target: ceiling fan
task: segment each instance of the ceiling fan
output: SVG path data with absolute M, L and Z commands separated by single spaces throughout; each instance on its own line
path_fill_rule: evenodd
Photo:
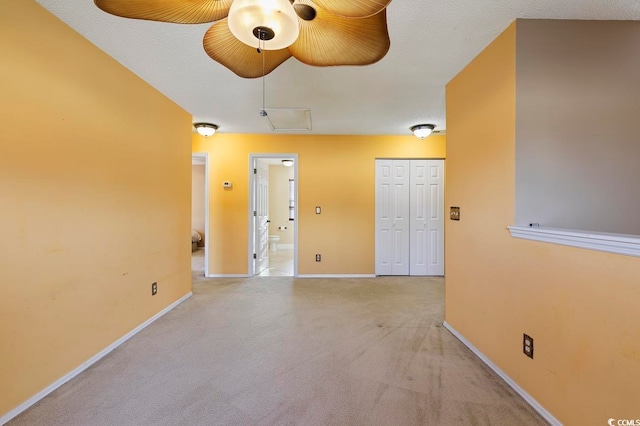
M 367 65 L 377 62 L 385 56 L 390 46 L 386 17 L 386 8 L 391 0 L 94 0 L 97 7 L 108 13 L 121 17 L 184 24 L 194 24 L 214 22 L 205 35 L 203 41 L 204 49 L 209 56 L 241 77 L 254 78 L 268 74 L 292 56 L 306 64 L 316 66 L 355 65 Z M 262 56 L 262 51 L 270 51 Z

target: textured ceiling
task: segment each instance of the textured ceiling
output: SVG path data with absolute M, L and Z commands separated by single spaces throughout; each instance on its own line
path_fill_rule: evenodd
M 306 134 L 409 134 L 409 126 L 420 123 L 434 123 L 437 131 L 446 129 L 444 87 L 455 75 L 516 18 L 640 20 L 640 0 L 393 0 L 387 9 L 391 47 L 387 55 L 377 64 L 359 67 L 310 67 L 291 58 L 266 77 L 266 106 L 274 108 L 311 108 L 313 131 L 297 131 Z M 202 39 L 210 24 L 182 25 L 125 19 L 109 15 L 98 9 L 91 0 L 36 0 L 92 42 L 193 115 L 194 122 L 202 121 L 216 123 L 224 133 L 272 133 L 270 126 L 258 113 L 262 103 L 262 79 L 243 79 L 208 57 L 202 48 Z

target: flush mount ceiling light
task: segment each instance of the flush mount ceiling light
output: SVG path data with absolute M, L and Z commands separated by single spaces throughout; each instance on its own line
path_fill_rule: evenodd
M 429 136 L 435 128 L 435 125 L 429 124 L 418 124 L 420 125 L 415 125 L 410 128 L 410 129 L 414 134 L 417 138 L 423 139 Z
M 290 159 L 284 159 L 283 161 L 282 159 L 282 164 L 287 167 L 291 167 L 294 163 L 294 161 Z
M 216 131 L 220 127 L 214 124 L 208 123 L 199 122 L 201 123 L 194 123 L 193 125 L 198 133 L 203 136 L 207 137 L 212 136 Z
M 204 49 L 210 57 L 241 77 L 248 78 L 257 78 L 269 73 L 292 56 L 304 63 L 312 66 L 367 65 L 377 62 L 385 56 L 390 46 L 386 16 L 386 9 L 391 0 L 361 0 L 355 1 L 335 0 L 184 0 L 93 0 L 98 7 L 108 13 L 121 17 L 184 24 L 215 22 L 204 35 Z M 259 53 L 265 50 L 270 51 L 266 58 Z

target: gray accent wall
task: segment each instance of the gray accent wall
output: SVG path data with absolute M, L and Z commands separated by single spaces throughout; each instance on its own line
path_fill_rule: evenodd
M 515 213 L 517 226 L 538 223 L 542 226 L 640 235 L 640 22 L 616 21 L 518 20 L 516 43 L 516 205 Z

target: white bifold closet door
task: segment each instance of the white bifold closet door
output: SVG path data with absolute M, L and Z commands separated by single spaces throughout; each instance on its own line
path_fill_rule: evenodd
M 443 185 L 444 160 L 376 160 L 376 275 L 444 275 L 444 240 L 443 236 L 444 220 L 444 200 Z

